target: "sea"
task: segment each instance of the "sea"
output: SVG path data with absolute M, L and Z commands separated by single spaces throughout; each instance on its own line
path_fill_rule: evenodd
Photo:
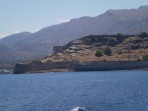
M 21 74 L 17 75 L 11 74 L 6 75 L 2 74 L 0 76 L 0 111 L 148 111 L 148 70 L 134 70 L 132 71 L 110 71 L 88 72 L 61 72 L 55 73 L 29 74 Z

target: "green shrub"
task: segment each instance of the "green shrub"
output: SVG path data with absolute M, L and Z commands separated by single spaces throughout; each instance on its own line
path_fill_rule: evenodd
M 148 41 L 148 37 L 147 37 L 143 39 L 145 40 L 143 41 Z
M 142 56 L 142 60 L 143 60 L 147 61 L 148 59 L 148 55 L 144 55 Z
M 112 52 L 110 47 L 106 47 L 103 49 L 103 53 L 106 55 L 111 55 Z
M 97 52 L 96 50 L 95 56 L 100 57 L 104 54 L 101 53 L 103 52 L 99 50 Z
M 142 32 L 138 34 L 138 36 L 143 37 L 147 37 L 148 35 L 146 32 Z
M 108 60 L 104 59 L 102 61 L 104 62 Z
M 121 33 L 117 33 L 116 36 L 118 37 L 122 37 L 124 35 Z
M 123 52 L 121 51 L 119 51 L 118 54 L 123 54 Z
M 136 61 L 141 61 L 139 57 Z
M 131 50 L 135 50 L 141 48 L 137 45 L 131 45 Z

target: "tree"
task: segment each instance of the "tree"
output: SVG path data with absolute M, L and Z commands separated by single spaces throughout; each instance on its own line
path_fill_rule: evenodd
M 148 35 L 146 32 L 142 32 L 138 34 L 138 36 L 143 37 L 147 37 Z
M 147 61 L 148 61 L 148 55 L 143 55 L 142 58 L 142 60 Z
M 107 55 L 111 55 L 112 52 L 110 47 L 105 47 L 103 51 L 104 54 Z
M 121 33 L 117 33 L 116 36 L 119 37 L 123 36 L 123 34 Z

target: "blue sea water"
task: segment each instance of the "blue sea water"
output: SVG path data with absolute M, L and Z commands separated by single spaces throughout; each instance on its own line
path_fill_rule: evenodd
M 104 71 L 100 72 L 81 72 L 59 73 L 37 74 L 32 74 L 10 75 L 0 75 L 0 111 L 148 111 L 148 71 Z

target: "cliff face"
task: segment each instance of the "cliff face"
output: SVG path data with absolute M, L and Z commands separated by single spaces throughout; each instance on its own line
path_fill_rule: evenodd
M 88 36 L 72 41 L 67 44 L 63 46 L 56 46 L 53 48 L 54 52 L 53 54 L 41 60 L 35 61 L 33 61 L 27 64 L 16 64 L 16 66 L 14 72 L 15 73 L 37 72 L 43 72 L 41 71 L 47 72 L 51 71 L 54 69 L 67 69 L 73 64 L 77 63 L 77 67 L 80 63 L 80 67 L 82 66 L 83 68 L 83 63 L 87 63 L 86 64 L 91 62 L 93 67 L 95 67 L 95 65 L 93 65 L 93 62 L 108 62 L 103 66 L 105 67 L 109 66 L 106 64 L 109 62 L 113 62 L 112 66 L 113 65 L 120 67 L 120 62 L 129 61 L 140 61 L 144 59 L 142 58 L 144 55 L 148 55 L 148 36 L 146 35 L 142 36 L 128 35 L 116 34 L 118 35 L 92 35 Z M 144 65 L 133 66 L 133 68 L 145 68 L 145 63 L 143 63 Z M 131 65 L 133 64 L 129 62 L 124 62 L 127 64 Z M 100 54 L 98 57 L 95 52 L 99 52 Z M 109 54 L 105 52 L 106 50 L 107 49 L 109 50 Z M 99 63 L 97 68 L 99 71 L 99 67 L 101 68 L 99 64 L 101 63 Z M 129 69 L 132 69 L 132 65 L 131 68 L 129 65 Z M 124 65 L 123 68 L 121 69 L 124 69 Z M 119 69 L 121 68 L 116 68 Z

